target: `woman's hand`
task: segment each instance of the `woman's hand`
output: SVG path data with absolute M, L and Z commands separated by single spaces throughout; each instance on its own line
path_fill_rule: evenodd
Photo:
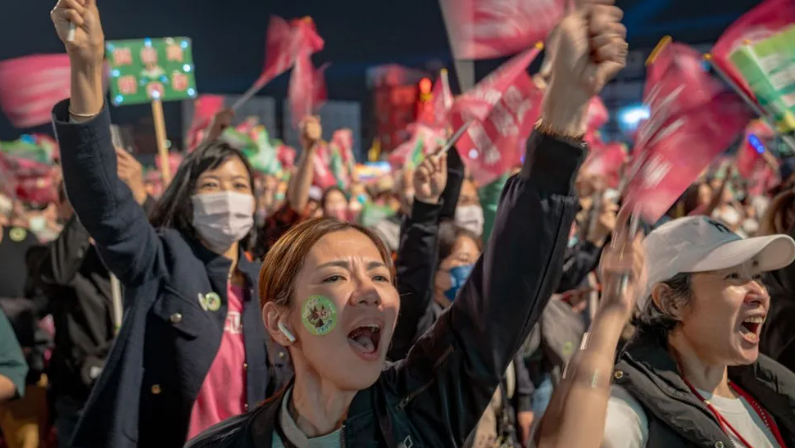
M 204 141 L 214 141 L 218 139 L 226 128 L 232 125 L 232 121 L 235 115 L 234 111 L 230 108 L 226 108 L 221 110 L 214 115 L 208 128 L 207 135 Z
M 67 53 L 73 66 L 76 64 L 85 66 L 101 64 L 104 56 L 104 36 L 97 7 L 96 0 L 59 0 L 55 7 L 51 12 L 51 17 L 59 37 L 65 45 Z M 74 37 L 69 41 L 70 29 L 74 23 Z
M 437 204 L 445 188 L 447 181 L 447 153 L 439 155 L 432 155 L 427 157 L 418 167 L 414 172 L 413 183 L 416 199 L 428 204 Z
M 307 150 L 314 148 L 321 138 L 322 134 L 322 129 L 320 119 L 318 116 L 307 116 L 302 122 L 300 126 L 301 132 L 300 138 L 303 148 Z
M 638 233 L 631 235 L 627 225 L 627 213 L 621 212 L 625 217 L 622 225 L 616 231 L 609 247 L 604 250 L 600 263 L 599 270 L 603 283 L 603 292 L 600 305 L 600 310 L 616 310 L 629 317 L 639 296 L 645 292 L 647 275 L 645 255 L 642 234 Z
M 614 0 L 580 0 L 575 10 L 562 20 L 558 27 L 552 64 L 552 71 L 543 106 L 543 122 L 558 131 L 564 133 L 568 136 L 579 136 L 585 133 L 587 105 L 591 98 L 599 93 L 605 85 L 609 81 L 625 66 L 628 52 L 625 27 L 620 23 L 623 13 L 618 7 L 614 6 Z

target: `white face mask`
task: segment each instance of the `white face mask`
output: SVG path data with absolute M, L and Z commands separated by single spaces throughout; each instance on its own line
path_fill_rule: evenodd
M 481 236 L 483 232 L 484 220 L 483 211 L 480 205 L 469 205 L 467 206 L 457 207 L 455 211 L 454 221 L 457 226 L 463 228 L 472 232 L 479 236 Z
M 214 252 L 221 253 L 225 251 L 234 243 L 244 238 L 252 228 L 254 221 L 253 217 L 254 199 L 253 195 L 233 192 L 217 192 L 219 193 L 197 194 L 191 197 L 193 208 L 193 225 L 204 243 Z

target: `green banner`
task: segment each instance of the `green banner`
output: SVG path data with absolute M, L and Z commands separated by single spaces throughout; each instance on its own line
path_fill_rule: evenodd
M 794 27 L 791 26 L 765 39 L 737 48 L 730 56 L 730 60 L 746 80 L 759 103 L 774 120 L 779 131 L 785 133 L 794 131 L 794 88 L 796 84 L 794 80 Z
M 106 42 L 106 56 L 110 70 L 111 101 L 115 106 L 146 103 L 156 99 L 163 101 L 183 100 L 197 97 L 190 38 L 184 37 L 168 37 L 170 38 L 123 40 Z

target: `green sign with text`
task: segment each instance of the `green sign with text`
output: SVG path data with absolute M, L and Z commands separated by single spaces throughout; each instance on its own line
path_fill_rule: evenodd
M 115 106 L 146 103 L 157 99 L 164 101 L 192 99 L 197 96 L 190 39 L 186 37 L 168 37 L 170 38 L 122 40 L 106 42 L 106 55 L 110 73 L 111 101 Z

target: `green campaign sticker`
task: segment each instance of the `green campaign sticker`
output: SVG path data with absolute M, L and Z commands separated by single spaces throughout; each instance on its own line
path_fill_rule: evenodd
M 25 229 L 18 227 L 13 227 L 9 232 L 9 236 L 13 242 L 20 242 L 24 240 L 27 235 L 27 231 Z
M 564 345 L 562 349 L 563 355 L 568 356 L 572 354 L 574 350 L 574 345 L 571 341 L 567 341 Z
M 214 292 L 209 292 L 204 297 L 204 304 L 207 310 L 216 311 L 220 308 L 221 304 L 221 300 L 219 295 Z
M 328 298 L 320 295 L 316 295 L 308 298 L 302 306 L 302 321 L 304 325 L 311 334 L 318 336 L 322 336 L 328 334 L 335 328 L 337 321 L 336 308 L 333 302 Z

